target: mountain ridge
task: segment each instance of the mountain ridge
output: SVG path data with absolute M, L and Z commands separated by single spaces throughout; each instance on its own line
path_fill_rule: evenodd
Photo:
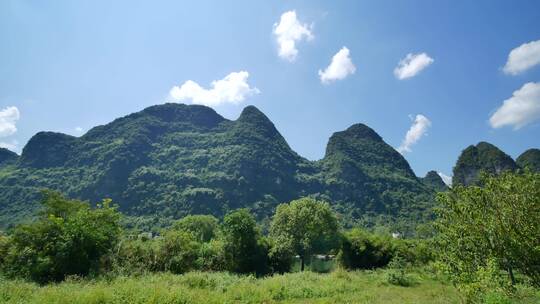
M 227 210 L 243 207 L 251 208 L 260 219 L 267 218 L 278 203 L 285 202 L 303 196 L 316 196 L 329 201 L 351 222 L 371 214 L 388 218 L 429 218 L 435 190 L 425 185 L 416 176 L 403 156 L 385 142 L 374 130 L 363 124 L 354 124 L 345 130 L 336 132 L 329 138 L 324 158 L 317 161 L 310 161 L 296 153 L 266 115 L 254 106 L 246 106 L 236 120 L 226 119 L 207 106 L 167 103 L 149 107 L 95 127 L 79 137 L 53 132 L 39 132 L 29 140 L 20 157 L 12 158 L 7 166 L 0 166 L 0 187 L 5 194 L 0 199 L 0 219 L 11 225 L 17 220 L 31 217 L 38 206 L 36 202 L 41 188 L 49 188 L 63 192 L 72 197 L 96 202 L 106 197 L 112 198 L 126 214 L 137 217 L 155 217 L 150 220 L 157 223 L 191 214 L 206 213 L 222 216 Z

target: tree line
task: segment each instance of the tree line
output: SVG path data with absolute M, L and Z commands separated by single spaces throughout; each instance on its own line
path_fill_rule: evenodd
M 246 209 L 237 209 L 226 214 L 222 221 L 210 215 L 190 215 L 179 220 L 156 236 L 149 233 L 136 234 L 122 229 L 121 214 L 110 200 L 105 200 L 92 208 L 89 203 L 66 198 L 56 191 L 43 191 L 42 210 L 32 223 L 19 225 L 7 234 L 0 235 L 0 270 L 6 277 L 20 277 L 42 283 L 61 281 L 70 276 L 94 276 L 113 273 L 118 274 L 137 274 L 163 271 L 175 273 L 182 273 L 193 270 L 212 271 L 227 271 L 244 274 L 266 275 L 291 271 L 295 258 L 299 260 L 303 271 L 312 254 L 328 254 L 336 256 L 343 266 L 350 269 L 362 268 L 366 269 L 385 266 L 397 253 L 408 257 L 413 262 L 417 253 L 412 241 L 396 240 L 391 237 L 372 234 L 358 228 L 346 232 L 341 230 L 338 219 L 328 203 L 309 198 L 302 198 L 277 207 L 267 235 L 263 234 L 253 215 Z
M 279 205 L 273 215 L 268 233 L 264 234 L 249 209 L 238 209 L 227 213 L 221 221 L 210 215 L 192 215 L 182 218 L 156 236 L 148 233 L 139 234 L 123 229 L 121 222 L 122 215 L 110 200 L 104 200 L 93 207 L 87 202 L 69 199 L 56 192 L 44 190 L 41 211 L 33 222 L 19 225 L 6 234 L 0 234 L 0 274 L 10 278 L 22 278 L 42 283 L 61 281 L 71 276 L 135 275 L 150 272 L 162 272 L 183 273 L 194 270 L 209 271 L 224 271 L 261 276 L 291 271 L 295 259 L 299 260 L 301 271 L 314 253 L 334 255 L 341 268 L 350 269 L 368 269 L 409 265 L 434 265 L 442 272 L 470 299 L 479 299 L 489 291 L 511 292 L 516 284 L 540 285 L 540 174 L 528 172 L 512 173 L 506 172 L 498 176 L 483 175 L 479 185 L 452 187 L 449 191 L 438 193 L 437 219 L 432 223 L 433 233 L 427 239 L 396 239 L 389 235 L 374 234 L 360 228 L 342 229 L 337 216 L 328 203 L 307 197 Z M 402 273 L 393 279 L 405 286 Z

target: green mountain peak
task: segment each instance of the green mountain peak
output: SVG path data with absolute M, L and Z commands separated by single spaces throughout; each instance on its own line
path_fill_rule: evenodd
M 457 184 L 468 185 L 477 183 L 480 172 L 484 171 L 485 173 L 498 174 L 506 170 L 514 171 L 517 167 L 513 159 L 494 145 L 486 142 L 480 142 L 476 145 L 471 145 L 462 151 L 453 170 L 453 179 L 452 184 L 457 185 Z
M 538 149 L 533 148 L 527 150 L 519 156 L 516 160 L 517 165 L 521 168 L 523 169 L 527 168 L 532 171 L 535 172 L 540 172 L 540 149 Z
M 121 210 L 131 216 L 155 218 L 159 226 L 188 214 L 213 214 L 221 217 L 227 210 L 243 207 L 251 208 L 261 219 L 271 214 L 278 203 L 310 195 L 321 196 L 334 204 L 336 209 L 347 210 L 348 217 L 361 218 L 367 211 L 385 216 L 420 217 L 418 209 L 427 214 L 432 203 L 434 191 L 425 185 L 416 177 L 405 159 L 373 130 L 364 124 L 355 124 L 343 131 L 334 133 L 329 140 L 325 158 L 316 162 L 309 161 L 293 151 L 269 118 L 254 106 L 247 106 L 236 120 L 227 120 L 207 106 L 169 103 L 150 107 L 117 119 L 107 124 L 95 127 L 80 137 L 51 132 L 40 132 L 33 137 L 24 148 L 21 157 L 10 166 L 0 166 L 0 173 L 0 224 L 5 225 L 30 216 L 36 211 L 40 188 L 48 188 L 63 192 L 71 197 L 95 202 L 107 197 L 119 204 Z

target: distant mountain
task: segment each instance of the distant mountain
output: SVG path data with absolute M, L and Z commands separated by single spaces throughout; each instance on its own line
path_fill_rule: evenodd
M 516 170 L 517 166 L 513 159 L 495 146 L 486 142 L 479 142 L 476 146 L 472 145 L 462 151 L 453 170 L 453 177 L 452 184 L 470 185 L 478 182 L 479 174 L 482 171 L 493 174 L 498 174 L 504 171 L 508 170 L 512 171 Z
M 436 171 L 429 171 L 424 178 L 421 179 L 423 183 L 429 187 L 430 187 L 438 192 L 441 192 L 447 190 L 448 188 L 440 176 Z
M 11 151 L 4 148 L 0 148 L 0 166 L 15 162 L 18 158 L 18 155 L 15 153 Z
M 158 226 L 188 214 L 211 214 L 222 216 L 227 210 L 248 206 L 262 221 L 272 214 L 276 205 L 303 196 L 312 195 L 328 200 L 346 219 L 353 220 L 372 215 L 416 221 L 429 217 L 436 189 L 416 177 L 405 159 L 370 128 L 361 124 L 354 125 L 344 131 L 334 133 L 328 142 L 325 157 L 318 161 L 309 161 L 293 151 L 269 119 L 255 107 L 247 106 L 236 121 L 227 120 L 208 107 L 198 105 L 164 104 L 147 108 L 90 130 L 80 138 L 53 132 L 40 132 L 33 136 L 24 148 L 20 157 L 4 149 L 0 151 L 0 228 L 30 217 L 35 213 L 40 189 L 47 188 L 61 191 L 72 197 L 96 202 L 107 197 L 112 198 L 125 213 L 145 223 Z
M 532 171 L 535 172 L 540 172 L 540 149 L 529 149 L 523 153 L 516 159 L 516 163 L 519 167 L 523 169 L 527 168 Z
M 334 133 L 328 143 L 325 156 L 320 162 L 325 192 L 332 201 L 346 202 L 353 211 L 353 217 L 358 217 L 367 211 L 372 211 L 379 214 L 394 213 L 399 213 L 410 207 L 416 207 L 422 202 L 430 201 L 432 197 L 432 191 L 424 186 L 415 175 L 402 155 L 384 141 L 375 131 L 363 124 L 356 124 L 343 131 Z

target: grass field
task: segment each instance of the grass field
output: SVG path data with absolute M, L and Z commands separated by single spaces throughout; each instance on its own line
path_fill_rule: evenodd
M 241 276 L 225 273 L 211 273 L 193 272 L 182 275 L 164 274 L 153 274 L 137 277 L 119 277 L 109 280 L 104 279 L 94 280 L 69 280 L 62 283 L 43 286 L 21 281 L 0 280 L 0 303 L 136 303 L 255 303 L 461 303 L 461 298 L 455 288 L 426 274 L 417 273 L 411 275 L 414 282 L 410 287 L 393 286 L 385 282 L 383 271 L 369 271 L 347 272 L 338 270 L 328 274 L 321 274 L 309 272 L 288 274 L 258 279 L 250 276 Z M 510 303 L 537 303 L 540 298 L 539 292 L 530 291 L 527 295 Z

